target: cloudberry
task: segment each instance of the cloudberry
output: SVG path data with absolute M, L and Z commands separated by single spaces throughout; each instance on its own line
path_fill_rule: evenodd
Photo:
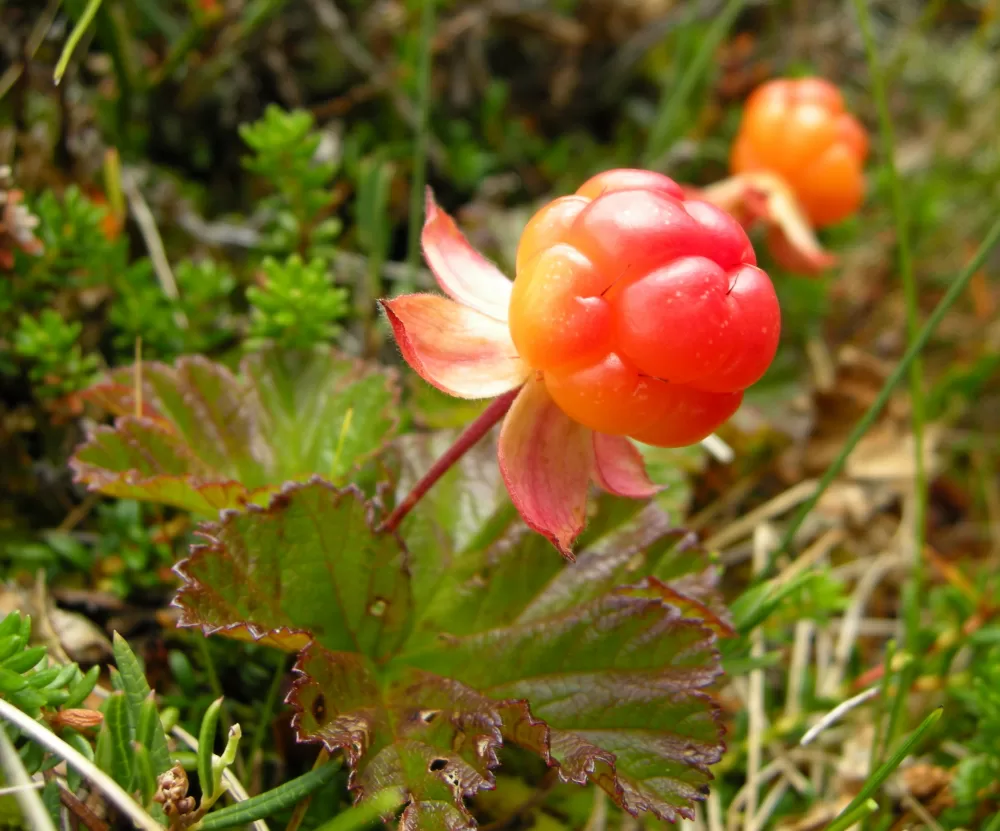
M 532 217 L 521 238 L 509 311 L 510 334 L 522 360 L 541 373 L 549 393 L 565 414 L 595 431 L 632 437 L 650 444 L 675 447 L 703 439 L 736 411 L 745 389 L 761 377 L 774 357 L 780 329 L 780 312 L 768 275 L 756 267 L 755 254 L 743 228 L 729 214 L 703 201 L 686 200 L 679 186 L 661 174 L 638 170 L 612 170 L 590 179 L 573 195 L 554 200 Z
M 758 87 L 747 101 L 738 133 L 731 152 L 730 165 L 734 174 L 768 171 L 779 174 L 791 187 L 813 225 L 818 227 L 838 222 L 855 212 L 862 202 L 864 190 L 863 166 L 868 152 L 868 139 L 865 129 L 855 117 L 846 111 L 840 90 L 820 78 L 774 79 Z

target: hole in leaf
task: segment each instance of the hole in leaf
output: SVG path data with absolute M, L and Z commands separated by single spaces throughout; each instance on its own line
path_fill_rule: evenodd
M 381 598 L 376 598 L 370 605 L 367 612 L 372 616 L 378 618 L 384 615 L 388 605 L 385 599 Z
M 325 707 L 325 697 L 320 693 L 312 703 L 311 707 L 311 711 L 316 721 L 322 723 L 324 720 L 326 708 Z
M 448 760 L 443 758 L 436 758 L 431 761 L 429 765 L 429 771 L 434 772 L 439 772 L 445 769 L 448 764 Z

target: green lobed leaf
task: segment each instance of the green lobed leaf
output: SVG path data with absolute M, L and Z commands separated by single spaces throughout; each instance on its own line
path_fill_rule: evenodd
M 260 640 L 280 648 L 297 649 L 313 638 L 332 650 L 354 651 L 375 657 L 391 654 L 406 636 L 412 602 L 405 552 L 396 536 L 372 533 L 374 507 L 353 488 L 340 490 L 317 479 L 309 483 L 288 485 L 264 509 L 253 506 L 245 513 L 227 512 L 218 523 L 203 527 L 206 544 L 194 547 L 192 555 L 176 567 L 184 582 L 176 600 L 182 611 L 181 625 L 200 626 L 206 633 L 221 632 L 233 637 Z
M 438 498 L 422 502 L 400 530 L 401 539 L 374 531 L 379 508 L 352 489 L 340 490 L 320 481 L 287 485 L 267 506 L 227 513 L 201 530 L 206 542 L 177 568 L 185 582 L 177 598 L 184 623 L 292 648 L 306 645 L 296 664 L 297 680 L 289 697 L 300 739 L 322 742 L 332 752 L 342 751 L 351 770 L 350 785 L 361 804 L 392 788 L 402 788 L 409 801 L 399 821 L 403 829 L 469 828 L 475 825 L 464 801 L 478 791 L 493 788 L 498 749 L 506 741 L 534 751 L 571 783 L 597 782 L 629 813 L 649 812 L 668 821 L 689 815 L 704 793 L 723 748 L 718 706 L 706 692 L 722 672 L 716 638 L 733 632 L 718 598 L 712 564 L 690 535 L 674 529 L 656 506 L 613 498 L 598 500 L 577 562 L 569 566 L 552 556 L 544 540 L 494 510 L 484 489 L 485 505 L 460 504 L 475 467 L 457 472 Z
M 444 475 L 423 498 L 404 524 L 408 542 L 414 534 L 415 519 L 422 518 L 425 525 L 433 525 L 438 535 L 438 540 L 459 554 L 495 540 L 479 538 L 495 514 L 510 502 L 501 478 L 497 461 L 496 434 L 491 434 L 468 451 Z M 401 500 L 437 459 L 445 453 L 459 435 L 458 431 L 447 430 L 426 434 L 411 433 L 398 438 L 395 443 L 401 462 L 396 484 L 396 497 Z
M 474 828 L 474 821 L 464 806 L 464 799 L 495 785 L 491 769 L 497 765 L 496 753 L 502 743 L 500 710 L 498 704 L 475 690 L 449 679 L 415 671 L 404 671 L 384 687 L 376 668 L 363 656 L 345 652 L 331 652 L 313 644 L 304 651 L 294 669 L 300 675 L 289 698 L 297 710 L 294 723 L 300 736 L 321 741 L 331 751 L 342 750 L 352 771 L 348 782 L 362 804 L 388 788 L 404 790 L 410 801 L 401 818 L 401 827 L 426 827 L 417 820 L 420 815 L 450 817 L 447 828 Z
M 539 619 L 596 598 L 616 587 L 652 577 L 659 579 L 663 599 L 692 613 L 721 635 L 732 635 L 727 613 L 718 596 L 715 585 L 717 575 L 705 551 L 696 545 L 694 535 L 673 529 L 666 515 L 653 504 L 609 498 L 599 500 L 576 563 L 568 569 L 556 558 L 548 557 L 545 540 L 518 524 L 494 544 L 452 566 L 437 585 L 432 596 L 423 600 L 431 611 L 421 623 L 421 631 L 434 636 L 439 629 L 455 634 L 465 634 L 516 622 Z
M 436 483 L 403 522 L 400 533 L 411 550 L 420 554 L 410 559 L 410 569 L 417 615 L 442 592 L 443 585 L 458 562 L 468 553 L 474 553 L 495 540 L 516 516 L 501 479 L 497 462 L 495 439 L 491 437 L 482 441 L 468 452 Z M 396 500 L 402 500 L 416 482 L 447 449 L 458 434 L 454 431 L 441 431 L 431 434 L 410 434 L 400 437 L 395 443 L 399 468 L 396 478 Z
M 317 474 L 337 481 L 389 442 L 397 426 L 398 390 L 394 373 L 376 370 L 327 348 L 292 352 L 270 347 L 244 359 L 238 377 L 225 367 L 198 356 L 181 357 L 173 366 L 156 363 L 143 364 L 142 416 L 137 418 L 132 367 L 115 370 L 108 380 L 84 394 L 91 401 L 118 417 L 114 427 L 98 426 L 70 460 L 77 480 L 106 495 L 164 503 L 205 515 L 251 503 L 263 503 L 287 481 L 303 481 Z
M 630 813 L 648 811 L 671 822 L 686 814 L 691 803 L 702 797 L 712 776 L 707 767 L 720 759 L 722 731 L 715 706 L 702 690 L 712 684 L 721 672 L 714 633 L 700 621 L 687 618 L 661 598 L 659 581 L 652 578 L 643 585 L 616 589 L 581 605 L 498 629 L 492 628 L 449 640 L 447 647 L 402 657 L 406 662 L 458 680 L 496 699 L 528 701 L 532 716 L 548 725 L 548 734 L 517 740 L 559 765 L 562 779 L 574 782 L 596 781 Z M 521 716 L 504 718 L 504 732 L 510 735 L 532 725 Z

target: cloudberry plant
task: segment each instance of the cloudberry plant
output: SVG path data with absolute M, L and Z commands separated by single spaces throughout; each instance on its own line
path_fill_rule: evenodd
M 738 409 L 744 390 L 763 375 L 776 352 L 781 318 L 773 285 L 758 267 L 747 233 L 733 217 L 711 203 L 689 198 L 675 182 L 661 174 L 640 170 L 612 170 L 591 178 L 574 195 L 560 198 L 543 207 L 529 222 L 520 240 L 513 283 L 470 246 L 451 219 L 429 197 L 422 239 L 425 257 L 447 297 L 409 294 L 382 302 L 404 357 L 425 380 L 445 392 L 468 399 L 499 396 L 430 471 L 384 525 L 393 528 L 441 473 L 503 417 L 497 458 L 511 499 L 529 526 L 546 535 L 566 556 L 584 524 L 588 481 L 620 496 L 643 498 L 658 490 L 647 477 L 642 457 L 627 438 L 667 447 L 690 445 L 706 437 Z
M 822 79 L 809 77 L 797 79 L 777 79 L 761 85 L 748 99 L 737 137 L 732 147 L 730 162 L 734 174 L 768 171 L 780 175 L 793 190 L 813 225 L 818 227 L 838 222 L 856 212 L 862 202 L 864 191 L 863 167 L 868 151 L 868 137 L 859 120 L 845 110 L 843 97 L 837 87 Z

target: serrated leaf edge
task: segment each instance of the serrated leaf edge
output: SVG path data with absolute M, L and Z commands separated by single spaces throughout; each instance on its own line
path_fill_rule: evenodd
M 509 738 L 511 743 L 536 752 L 549 768 L 556 767 L 560 781 L 585 786 L 597 772 L 599 764 L 607 765 L 614 787 L 613 800 L 634 818 L 646 810 L 661 821 L 676 822 L 677 818 L 694 819 L 694 809 L 681 807 L 659 810 L 651 805 L 634 809 L 624 801 L 626 793 L 618 774 L 615 754 L 600 748 L 582 768 L 584 776 L 568 776 L 551 754 L 551 729 L 545 721 L 534 716 L 527 699 L 493 699 L 498 711 L 512 710 L 520 714 L 519 722 L 540 731 L 541 745 L 535 748 L 519 741 L 511 731 L 514 726 L 502 718 L 500 743 L 493 747 L 488 771 L 500 766 L 496 754 L 503 745 L 504 738 Z M 679 620 L 700 626 L 712 647 L 711 652 L 715 659 L 715 669 L 710 680 L 687 694 L 705 703 L 716 728 L 717 752 L 712 760 L 705 763 L 689 762 L 690 766 L 712 780 L 711 765 L 717 763 L 726 752 L 724 714 L 716 698 L 703 690 L 713 684 L 723 673 L 720 650 L 714 646 L 720 637 L 711 622 L 683 616 L 685 611 L 663 599 L 661 605 L 676 610 Z M 303 665 L 311 647 L 324 648 L 312 641 L 300 652 L 292 671 L 298 675 L 284 701 L 294 709 L 291 724 L 298 741 L 304 743 L 321 742 L 329 752 L 343 751 L 351 773 L 348 784 L 353 788 L 354 771 L 365 750 L 349 749 L 330 745 L 321 738 L 314 738 L 304 733 L 301 726 L 303 710 L 299 702 L 299 691 L 312 682 Z M 667 585 L 656 578 L 644 578 L 640 583 L 617 587 L 614 592 L 642 591 Z M 692 598 L 673 592 L 700 608 L 704 605 Z M 459 799 L 458 810 L 469 816 L 467 807 Z M 602 780 L 595 780 L 594 784 L 607 790 Z M 709 789 L 707 785 L 698 789 L 706 796 Z M 474 794 L 462 794 L 467 798 Z
M 202 496 L 208 488 L 231 489 L 237 494 L 236 501 L 248 505 L 252 498 L 272 490 L 272 486 L 249 489 L 236 480 L 224 478 L 203 480 L 198 477 L 182 474 L 159 474 L 144 477 L 135 467 L 125 471 L 113 471 L 80 459 L 80 455 L 95 446 L 99 437 L 110 435 L 121 438 L 123 430 L 130 424 L 138 424 L 169 437 L 177 435 L 172 429 L 165 428 L 162 422 L 149 418 L 126 415 L 115 418 L 114 426 L 97 425 L 90 428 L 84 441 L 76 448 L 68 461 L 68 465 L 72 472 L 74 483 L 85 485 L 91 491 L 102 492 L 119 485 L 135 488 L 151 488 L 161 482 L 176 482 L 185 484 L 193 491 Z M 199 461 L 185 445 L 184 451 L 188 459 Z M 212 505 L 212 501 L 206 498 L 206 504 Z
M 355 793 L 356 805 L 366 797 L 356 779 L 358 772 L 357 766 L 367 751 L 367 747 L 332 745 L 321 738 L 314 738 L 304 733 L 301 722 L 304 711 L 299 693 L 314 681 L 304 667 L 312 649 L 329 652 L 313 641 L 301 651 L 291 670 L 296 676 L 284 700 L 293 710 L 291 726 L 299 743 L 321 743 L 329 753 L 340 751 L 344 754 L 344 760 L 349 769 L 348 788 Z M 464 800 L 473 797 L 479 790 L 494 790 L 497 782 L 492 772 L 501 765 L 497 753 L 503 745 L 503 722 L 502 715 L 491 725 L 489 743 L 476 752 L 483 761 L 487 772 L 483 779 L 483 785 L 477 789 L 464 790 L 454 786 L 454 807 L 467 821 L 470 828 L 476 828 L 476 823 Z M 512 700 L 508 702 L 496 700 L 496 710 L 500 710 L 501 706 L 520 706 L 528 718 L 533 718 L 527 709 L 526 702 Z M 407 794 L 406 811 L 416 802 Z M 444 678 L 431 673 L 421 673 L 429 677 Z M 545 758 L 546 763 L 552 766 L 550 758 Z M 467 686 L 457 681 L 453 683 Z
M 205 543 L 191 545 L 189 556 L 177 562 L 172 570 L 183 581 L 170 604 L 181 611 L 177 627 L 199 629 L 207 637 L 214 634 L 225 634 L 243 630 L 256 642 L 275 636 L 301 636 L 308 640 L 296 649 L 302 653 L 313 643 L 311 631 L 292 627 L 263 628 L 244 621 L 216 626 L 191 619 L 188 610 L 180 601 L 201 583 L 187 573 L 186 567 L 197 559 L 216 553 L 226 545 L 220 538 L 227 525 L 248 514 L 272 515 L 282 510 L 295 492 L 319 485 L 339 498 L 354 497 L 365 510 L 365 522 L 373 534 L 385 510 L 379 497 L 368 498 L 361 489 L 352 484 L 340 487 L 317 475 L 313 475 L 306 481 L 285 482 L 271 497 L 266 505 L 247 504 L 243 510 L 231 508 L 220 510 L 218 520 L 200 523 L 194 532 L 195 536 L 205 539 Z M 378 532 L 377 533 L 392 538 L 398 545 L 402 554 L 401 568 L 409 576 L 410 553 L 397 532 Z
M 238 500 L 244 504 L 250 503 L 254 497 L 280 487 L 282 482 L 249 490 L 234 479 L 214 479 L 202 480 L 182 475 L 161 474 L 144 478 L 136 469 L 116 472 L 79 460 L 79 454 L 90 447 L 98 435 L 120 435 L 119 430 L 129 423 L 140 423 L 167 436 L 178 436 L 171 421 L 155 408 L 156 396 L 144 386 L 143 416 L 118 415 L 112 425 L 96 425 L 89 429 L 86 438 L 73 452 L 68 462 L 75 483 L 84 484 L 94 492 L 119 484 L 140 489 L 158 481 L 186 482 L 194 490 L 200 493 L 207 487 L 239 487 L 244 493 Z M 355 471 L 385 450 L 396 436 L 400 425 L 401 377 L 397 368 L 383 366 L 337 352 L 337 356 L 350 365 L 347 376 L 352 384 L 372 375 L 382 378 L 390 399 L 380 412 L 390 423 L 385 439 L 374 449 L 357 457 L 350 470 Z M 173 365 L 157 361 L 143 362 L 145 370 L 155 370 L 177 375 L 189 364 L 226 377 L 226 381 L 244 390 L 248 389 L 248 363 L 253 356 L 244 356 L 241 360 L 238 373 L 201 355 L 180 356 Z M 107 373 L 105 377 L 80 394 L 96 406 L 106 410 L 93 396 L 94 391 L 127 386 L 115 381 L 115 372 L 132 371 L 132 367 L 124 367 Z M 200 459 L 185 446 L 188 457 L 194 460 Z

